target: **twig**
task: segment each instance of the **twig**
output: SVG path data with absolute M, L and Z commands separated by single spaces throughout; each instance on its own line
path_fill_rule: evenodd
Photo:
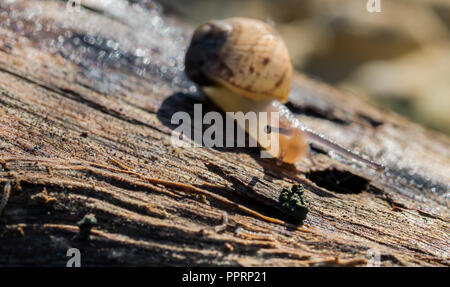
M 223 217 L 223 223 L 220 225 L 215 226 L 214 229 L 216 232 L 220 232 L 225 230 L 227 228 L 229 220 L 228 221 L 228 216 L 227 212 L 224 212 L 222 219 Z

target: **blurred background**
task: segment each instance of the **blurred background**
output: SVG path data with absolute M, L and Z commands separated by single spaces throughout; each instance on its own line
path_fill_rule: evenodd
M 363 97 L 376 104 L 392 110 L 428 127 L 450 134 L 450 0 L 381 0 L 381 13 L 369 13 L 366 8 L 367 0 L 193 0 L 159 0 L 166 14 L 175 14 L 196 26 L 209 19 L 242 16 L 272 21 L 284 38 L 291 53 L 293 63 L 296 69 L 312 77 L 329 83 L 345 91 Z

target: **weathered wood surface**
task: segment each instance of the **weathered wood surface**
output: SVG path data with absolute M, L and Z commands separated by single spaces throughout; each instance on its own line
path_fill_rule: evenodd
M 353 149 L 361 151 L 391 169 L 384 175 L 314 149 L 315 167 L 307 159 L 295 165 L 276 166 L 273 160 L 259 158 L 259 149 L 229 148 L 182 148 L 171 145 L 171 115 L 178 111 L 193 112 L 193 104 L 202 102 L 204 112 L 215 109 L 182 74 L 183 55 L 192 28 L 176 19 L 163 17 L 150 5 L 143 9 L 121 2 L 125 8 L 95 6 L 86 0 L 80 12 L 69 12 L 62 1 L 0 1 L 0 193 L 6 205 L 0 218 L 0 265 L 47 265 L 66 266 L 66 250 L 72 246 L 81 249 L 83 265 L 185 265 L 304 266 L 327 265 L 367 265 L 370 254 L 380 253 L 380 265 L 449 265 L 449 223 L 450 141 L 447 137 L 423 129 L 392 114 L 379 110 L 356 98 L 297 75 L 289 106 L 308 126 Z M 300 183 L 305 186 L 310 212 L 301 229 L 284 222 L 286 217 L 277 202 L 281 188 Z M 74 236 L 80 231 L 76 223 L 89 213 L 94 213 L 98 221 L 87 242 Z M 224 212 L 229 216 L 226 228 L 213 228 L 222 224 Z M 3 192 L 11 188 L 9 201 Z M 147 61 L 143 53 L 140 48 L 147 49 Z

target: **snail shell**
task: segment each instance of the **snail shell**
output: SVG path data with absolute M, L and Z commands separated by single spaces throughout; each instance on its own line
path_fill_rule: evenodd
M 231 18 L 223 20 L 212 20 L 198 27 L 195 31 L 186 54 L 185 63 L 186 74 L 195 82 L 203 86 L 221 85 L 235 93 L 249 98 L 256 101 L 267 99 L 276 99 L 283 103 L 287 101 L 291 86 L 292 70 L 293 70 L 288 50 L 284 42 L 276 30 L 266 23 L 258 20 L 243 18 Z

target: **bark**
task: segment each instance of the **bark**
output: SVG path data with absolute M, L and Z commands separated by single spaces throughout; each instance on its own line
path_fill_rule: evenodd
M 68 12 L 63 1 L 17 1 L 8 4 L 2 1 L 0 17 L 0 191 L 3 209 L 0 219 L 0 265 L 43 265 L 66 266 L 66 251 L 72 247 L 80 248 L 82 265 L 191 266 L 195 265 L 292 266 L 361 266 L 369 264 L 438 266 L 449 265 L 449 138 L 427 130 L 352 96 L 297 74 L 288 106 L 307 126 L 389 167 L 387 172 L 380 173 L 316 148 L 312 149 L 313 164 L 306 159 L 294 165 L 276 165 L 274 159 L 260 159 L 258 148 L 231 148 L 177 147 L 171 144 L 172 114 L 184 110 L 193 116 L 194 104 L 203 103 L 203 113 L 218 110 L 183 75 L 182 60 L 192 27 L 178 19 L 159 15 L 155 7 L 118 9 L 96 6 L 86 0 L 80 12 Z M 309 212 L 302 226 L 289 222 L 289 213 L 279 202 L 280 191 L 294 184 L 303 184 Z M 80 221 L 88 214 L 94 214 L 97 223 L 87 228 Z M 141 46 L 151 52 L 148 62 L 139 50 Z

